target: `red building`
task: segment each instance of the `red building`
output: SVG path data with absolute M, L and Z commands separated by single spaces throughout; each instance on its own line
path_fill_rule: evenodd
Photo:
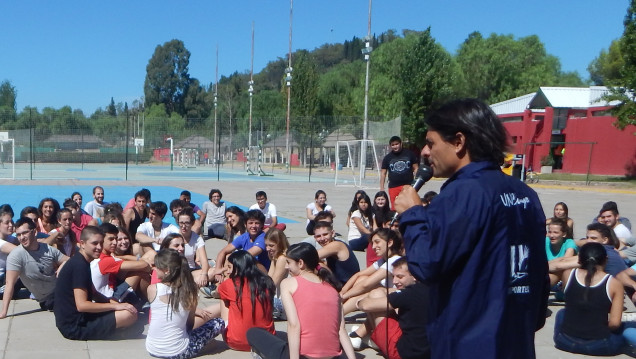
M 608 111 L 617 103 L 608 103 L 600 98 L 608 91 L 606 87 L 593 86 L 588 88 L 542 87 L 536 92 L 492 105 L 492 109 L 500 117 L 511 137 L 511 142 L 514 154 L 524 154 L 526 166 L 538 171 L 542 164 L 550 162 L 554 171 L 581 174 L 589 173 L 600 175 L 636 175 L 636 126 L 631 125 L 621 131 L 612 125 L 616 120 Z

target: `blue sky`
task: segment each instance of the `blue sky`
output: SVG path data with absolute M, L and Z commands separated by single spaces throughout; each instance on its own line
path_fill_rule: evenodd
M 58 108 L 65 105 L 82 109 L 88 117 L 97 107 L 105 107 L 113 96 L 115 102 L 131 102 L 142 97 L 146 66 L 156 46 L 175 38 L 183 41 L 190 52 L 190 74 L 206 85 L 214 81 L 217 43 L 219 48 L 219 76 L 250 70 L 251 23 L 255 22 L 255 48 L 254 71 L 258 73 L 270 60 L 285 56 L 288 50 L 289 0 L 173 1 L 123 1 L 35 0 L 13 1 L 0 1 L 0 81 L 9 79 L 18 91 L 18 111 L 28 105 L 41 109 L 48 106 Z M 522 1 L 488 0 L 477 1 L 461 0 L 432 1 L 420 0 L 373 0 L 372 32 L 378 34 L 389 29 L 423 30 L 430 26 L 434 38 L 452 54 L 473 30 L 487 36 L 491 33 L 512 34 L 516 37 L 538 35 L 549 53 L 559 57 L 564 71 L 578 71 L 584 78 L 588 77 L 587 66 L 611 41 L 620 37 L 623 29 L 622 23 L 628 4 L 628 0 L 548 0 Z M 293 49 L 313 49 L 325 43 L 342 42 L 355 36 L 364 37 L 367 31 L 368 0 L 295 0 L 294 5 L 293 28 Z

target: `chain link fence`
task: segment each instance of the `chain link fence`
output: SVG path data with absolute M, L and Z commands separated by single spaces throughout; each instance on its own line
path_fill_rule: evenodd
M 240 172 L 257 175 L 296 175 L 298 180 L 311 180 L 311 176 L 334 178 L 334 172 L 347 167 L 358 173 L 361 155 L 366 152 L 366 169 L 371 176 L 389 149 L 388 142 L 391 136 L 400 134 L 401 119 L 370 119 L 367 138 L 373 141 L 376 150 L 363 151 L 359 140 L 363 139 L 363 119 L 358 117 L 291 117 L 288 132 L 285 118 L 253 118 L 250 126 L 248 119 L 212 119 L 150 118 L 139 115 L 126 118 L 116 117 L 76 120 L 72 117 L 62 118 L 51 116 L 29 126 L 29 120 L 20 127 L 20 121 L 11 122 L 0 119 L 0 177 L 22 179 L 102 178 L 123 179 L 143 179 L 173 175 L 178 171 L 188 171 L 209 178 L 212 171 L 227 172 Z

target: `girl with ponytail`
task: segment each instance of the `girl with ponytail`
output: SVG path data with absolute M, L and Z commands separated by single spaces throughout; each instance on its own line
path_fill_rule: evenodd
M 621 323 L 623 306 L 624 290 L 622 284 L 604 270 L 607 259 L 606 249 L 602 244 L 595 242 L 589 242 L 581 247 L 578 258 L 580 267 L 564 274 L 565 308 L 556 314 L 554 336 L 555 346 L 559 349 L 570 352 L 591 355 L 620 355 L 625 338 L 635 337 L 628 334 L 636 329 L 628 329 L 622 334 Z M 591 235 L 599 235 L 597 232 Z
M 290 246 L 286 253 L 286 264 L 291 276 L 283 280 L 280 287 L 283 304 L 287 316 L 288 332 L 287 341 L 275 336 L 260 328 L 253 328 L 247 331 L 247 339 L 253 351 L 264 359 L 285 358 L 297 359 L 301 357 L 308 358 L 331 358 L 340 356 L 343 349 L 348 359 L 355 359 L 355 354 L 344 325 L 344 319 L 341 300 L 338 292 L 340 285 L 328 269 L 320 266 L 318 254 L 314 246 L 308 243 L 299 243 Z
M 187 259 L 174 250 L 170 249 L 161 249 L 155 257 L 155 267 L 160 283 L 149 285 L 148 290 L 148 298 L 151 304 L 152 315 L 146 340 L 146 348 L 150 355 L 155 357 L 184 359 L 194 357 L 213 338 L 222 332 L 224 328 L 224 321 L 220 318 L 215 318 L 193 330 L 194 320 L 198 296 L 198 288 L 191 275 Z

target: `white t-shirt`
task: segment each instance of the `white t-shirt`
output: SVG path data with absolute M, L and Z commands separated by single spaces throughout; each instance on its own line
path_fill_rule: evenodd
M 630 246 L 632 246 L 636 243 L 636 239 L 632 239 L 632 235 L 630 231 L 626 226 L 621 223 L 619 223 L 613 229 L 617 238 L 626 244 Z
M 319 213 L 320 212 L 316 207 L 316 206 L 315 202 L 312 202 L 308 204 L 306 208 L 310 210 L 311 210 L 312 215 L 315 215 Z M 324 208 L 324 211 L 332 211 L 332 207 L 330 205 L 326 204 Z M 309 223 L 309 219 L 307 219 L 307 223 Z
M 111 276 L 117 274 L 106 273 L 102 273 L 99 263 L 103 258 L 93 259 L 90 263 L 91 275 L 92 282 L 94 287 L 97 292 L 101 294 L 106 298 L 112 298 L 114 292 L 114 288 L 110 286 L 109 279 L 110 281 Z M 122 259 L 114 257 L 113 258 L 115 262 L 121 262 Z M 122 265 L 118 264 L 116 265 L 120 267 Z
M 362 233 L 359 230 L 354 221 L 354 218 L 359 218 L 364 226 L 366 228 L 370 230 L 372 227 L 369 219 L 363 216 L 359 210 L 355 210 L 351 215 L 349 223 L 349 229 L 347 239 L 348 241 L 362 237 Z
M 146 235 L 154 239 L 158 239 L 155 235 L 155 231 L 153 227 L 151 222 L 144 222 L 137 228 L 137 233 L 141 233 Z M 174 225 L 162 222 L 161 230 L 158 238 L 163 239 L 169 234 L 176 233 L 180 233 L 179 229 Z M 155 250 L 159 251 L 161 245 L 153 241 L 152 245 Z
M 393 275 L 392 276 L 393 270 L 393 263 L 400 258 L 402 257 L 398 255 L 394 255 L 388 259 L 388 268 L 387 266 L 387 262 L 385 262 L 383 258 L 377 261 L 373 264 L 374 269 L 379 269 L 380 267 L 384 269 L 389 271 L 390 275 L 388 277 L 389 281 L 388 286 L 390 288 L 394 287 L 393 280 L 392 281 Z M 386 278 L 381 279 L 381 284 L 383 287 L 387 287 L 386 282 Z
M 186 329 L 189 312 L 183 308 L 180 303 L 178 311 L 174 311 L 171 306 L 167 304 L 167 296 L 171 293 L 171 288 L 162 283 L 156 283 L 157 291 L 156 296 L 150 304 L 152 313 L 145 344 L 148 352 L 152 355 L 160 357 L 171 357 L 179 355 L 187 349 L 189 344 L 189 336 Z M 166 302 L 162 301 L 161 297 L 166 298 Z
M 188 262 L 190 268 L 193 269 L 197 267 L 195 260 L 196 252 L 199 248 L 204 247 L 205 245 L 203 238 L 193 231 L 189 240 L 184 247 L 184 255 Z M 199 260 L 208 260 L 206 258 Z
M 6 262 L 8 255 L 8 253 L 6 253 L 0 252 L 0 276 L 3 275 L 4 275 L 6 268 Z M 0 239 L 0 250 L 5 244 L 10 243 L 2 239 Z
M 272 222 L 273 222 L 272 218 L 277 216 L 276 206 L 271 203 L 267 202 L 266 203 L 265 208 L 261 209 L 257 203 L 253 205 L 248 209 L 251 210 L 260 210 L 264 215 L 265 216 L 265 220 L 264 225 L 267 226 L 271 226 Z
M 94 218 L 102 218 L 104 215 L 104 209 L 108 202 L 104 202 L 100 204 L 94 200 L 87 203 L 84 208 L 85 211 Z

